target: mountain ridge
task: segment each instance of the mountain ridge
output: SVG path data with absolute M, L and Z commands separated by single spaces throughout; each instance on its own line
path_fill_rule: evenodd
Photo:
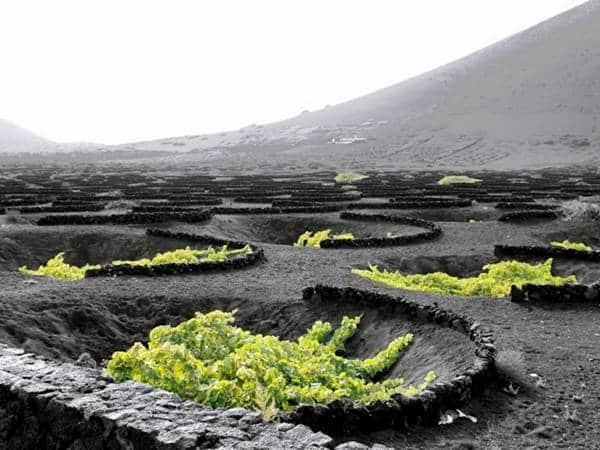
M 272 124 L 248 127 L 235 131 L 204 136 L 190 136 L 130 144 L 130 148 L 183 151 L 193 151 L 194 157 L 178 156 L 183 160 L 239 165 L 262 164 L 277 166 L 288 163 L 297 167 L 312 165 L 325 168 L 345 168 L 384 169 L 441 167 L 454 168 L 491 168 L 495 169 L 530 168 L 597 162 L 600 145 L 600 38 L 600 1 L 592 0 L 512 36 L 441 67 L 359 98 Z
M 534 168 L 600 162 L 600 26 L 600 0 L 591 0 L 579 6 L 455 61 L 412 78 L 349 101 L 266 125 L 255 125 L 217 134 L 177 137 L 101 147 L 110 150 L 173 152 L 159 157 L 173 162 L 203 164 L 233 170 L 245 170 L 249 167 L 271 168 L 378 169 L 384 170 L 441 168 L 474 169 L 486 168 L 495 169 Z

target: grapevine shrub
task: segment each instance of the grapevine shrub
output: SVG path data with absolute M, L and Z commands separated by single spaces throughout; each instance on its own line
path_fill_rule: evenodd
M 211 247 L 201 250 L 191 249 L 189 246 L 183 249 L 179 249 L 162 253 L 158 253 L 152 258 L 144 258 L 137 260 L 116 260 L 111 263 L 114 265 L 150 266 L 164 264 L 175 264 L 209 262 L 219 262 L 226 261 L 229 257 L 237 255 L 244 255 L 252 253 L 252 248 L 248 245 L 242 248 L 231 250 L 225 245 L 220 250 L 216 250 Z M 83 279 L 87 270 L 100 268 L 100 265 L 86 265 L 82 267 L 71 265 L 64 261 L 64 252 L 61 252 L 47 262 L 36 270 L 29 269 L 25 266 L 19 267 L 19 272 L 27 275 L 46 276 L 58 279 L 71 281 Z
M 211 247 L 202 250 L 192 249 L 188 246 L 183 249 L 178 249 L 162 253 L 158 253 L 151 259 L 145 258 L 137 260 L 116 260 L 111 264 L 118 265 L 149 266 L 163 264 L 180 264 L 204 262 L 220 262 L 225 261 L 230 257 L 236 255 L 244 255 L 252 253 L 252 248 L 248 245 L 240 249 L 230 250 L 226 244 L 220 250 L 216 250 Z
M 330 239 L 330 235 L 331 231 L 330 229 L 319 231 L 314 232 L 310 231 L 307 231 L 300 235 L 297 240 L 293 247 L 313 247 L 320 248 L 320 245 L 323 240 Z M 342 234 L 334 235 L 332 238 L 335 240 L 347 240 L 354 239 L 353 233 L 344 233 Z
M 555 241 L 551 242 L 551 246 L 553 247 L 565 249 L 569 249 L 581 251 L 590 252 L 593 250 L 591 246 L 589 246 L 584 243 L 573 242 L 573 243 L 568 240 L 563 240 L 565 241 L 559 242 Z
M 282 340 L 274 336 L 254 335 L 243 329 L 233 326 L 234 314 L 217 310 L 206 314 L 196 313 L 195 317 L 174 327 L 160 325 L 150 332 L 148 346 L 136 342 L 127 352 L 114 352 L 106 370 L 118 381 L 133 380 L 150 384 L 212 407 L 241 407 L 262 411 L 276 409 L 289 411 L 301 404 L 326 403 L 343 398 L 365 403 L 375 400 L 385 400 L 395 393 L 415 396 L 437 377 L 430 371 L 419 386 L 405 386 L 402 378 L 389 379 L 379 382 L 373 381 L 374 377 L 386 371 L 398 360 L 400 352 L 413 342 L 413 337 L 410 333 L 395 339 L 383 350 L 371 358 L 363 360 L 347 359 L 337 354 L 344 350 L 344 343 L 357 332 L 361 317 L 344 317 L 335 331 L 329 322 L 316 321 L 297 341 Z
M 405 275 L 398 272 L 381 271 L 375 266 L 371 266 L 367 269 L 353 269 L 352 273 L 392 287 L 449 295 L 462 296 L 476 296 L 507 297 L 510 293 L 511 285 L 521 287 L 525 284 L 539 284 L 560 285 L 577 282 L 575 275 L 570 275 L 564 278 L 551 275 L 552 259 L 548 259 L 544 263 L 533 265 L 516 261 L 507 261 L 485 265 L 482 273 L 476 277 L 466 278 L 459 278 L 440 272 L 424 274 Z
M 445 176 L 438 181 L 439 186 L 440 185 L 463 184 L 473 184 L 478 183 L 482 181 L 481 179 L 474 178 L 467 176 L 459 175 L 461 176 Z
M 42 265 L 36 270 L 29 269 L 25 266 L 19 267 L 19 272 L 27 275 L 42 276 L 47 276 L 57 279 L 70 281 L 83 279 L 87 270 L 100 268 L 100 265 L 86 265 L 82 267 L 78 267 L 67 263 L 64 260 L 64 252 L 61 252 L 47 262 L 46 265 Z
M 350 183 L 359 181 L 365 179 L 370 178 L 366 175 L 360 174 L 358 173 L 348 172 L 346 173 L 338 173 L 335 178 L 336 183 Z

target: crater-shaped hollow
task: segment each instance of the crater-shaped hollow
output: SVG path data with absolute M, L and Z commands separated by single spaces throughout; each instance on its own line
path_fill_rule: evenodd
M 193 248 L 203 248 L 207 246 L 190 241 L 146 235 L 144 228 L 95 227 L 87 226 L 85 227 L 62 227 L 58 229 L 28 228 L 3 232 L 0 236 L 0 270 L 14 271 L 24 264 L 33 269 L 45 263 L 59 252 L 65 252 L 65 262 L 79 266 L 90 264 L 107 264 L 115 260 L 130 260 L 151 257 L 157 253 L 182 248 L 188 245 Z
M 9 334 L 8 344 L 41 354 L 64 359 L 74 359 L 86 351 L 99 363 L 108 359 L 114 351 L 126 350 L 136 341 L 146 343 L 151 328 L 165 324 L 176 325 L 192 317 L 196 311 L 204 313 L 217 309 L 228 311 L 236 310 L 236 325 L 253 332 L 278 336 L 283 339 L 297 339 L 317 320 L 329 321 L 336 327 L 344 316 L 362 316 L 358 333 L 347 342 L 345 356 L 351 358 L 365 358 L 373 356 L 395 338 L 409 332 L 414 334 L 414 342 L 408 347 L 386 377 L 403 377 L 406 383 L 419 384 L 431 369 L 438 375 L 438 381 L 447 381 L 473 366 L 476 346 L 465 334 L 448 327 L 403 314 L 393 314 L 385 307 L 367 306 L 341 300 L 333 302 L 316 302 L 312 300 L 301 300 L 299 292 L 284 301 L 270 301 L 253 298 L 168 298 L 161 296 L 143 298 L 134 296 L 124 297 L 107 296 L 100 301 L 92 302 L 74 298 L 66 302 L 39 304 L 29 313 L 26 320 L 47 326 L 13 329 Z
M 382 257 L 374 261 L 374 265 L 377 265 L 381 269 L 386 269 L 390 271 L 396 271 L 406 274 L 424 274 L 436 272 L 442 272 L 459 278 L 475 277 L 481 273 L 484 265 L 497 262 L 498 260 L 495 256 L 471 255 L 418 256 L 407 257 L 393 255 Z
M 479 222 L 488 221 L 495 221 L 504 212 L 494 208 L 493 204 L 485 204 L 468 207 L 446 208 L 401 209 L 357 209 L 352 211 L 370 214 L 392 214 L 417 218 L 435 222 L 469 222 L 469 220 L 474 220 Z
M 410 235 L 423 232 L 422 228 L 414 226 L 382 222 L 372 222 L 341 219 L 339 213 L 328 213 L 324 214 L 279 214 L 257 215 L 215 215 L 210 223 L 202 227 L 202 232 L 213 235 L 230 239 L 286 245 L 293 245 L 301 234 L 307 231 L 316 231 L 331 229 L 331 234 L 352 233 L 357 238 L 386 237 L 388 232 L 397 235 Z

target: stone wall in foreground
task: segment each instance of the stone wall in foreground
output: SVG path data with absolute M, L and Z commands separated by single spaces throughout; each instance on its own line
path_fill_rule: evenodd
M 175 395 L 135 382 L 114 383 L 99 370 L 37 356 L 0 344 L 0 449 L 38 450 L 64 449 L 83 450 L 108 449 L 149 450 L 220 448 L 237 449 L 306 449 L 333 448 L 333 441 L 328 435 L 311 431 L 307 426 L 287 423 L 263 423 L 259 414 L 239 408 L 224 410 L 211 409 L 192 402 L 183 401 Z

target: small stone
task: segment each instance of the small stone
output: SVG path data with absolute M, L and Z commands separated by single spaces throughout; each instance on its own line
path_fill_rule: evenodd
M 281 432 L 285 432 L 291 430 L 294 426 L 294 424 L 285 422 L 284 423 L 280 423 L 276 425 L 276 429 Z
M 25 385 L 21 388 L 23 392 L 30 394 L 41 394 L 46 393 L 53 392 L 58 390 L 56 386 L 50 384 L 44 383 L 32 383 L 34 384 Z
M 236 419 L 240 419 L 248 413 L 247 409 L 241 408 L 232 408 L 224 411 L 222 414 L 223 417 L 227 417 Z
M 80 355 L 76 361 L 75 365 L 76 364 L 83 367 L 94 368 L 98 367 L 96 362 L 91 356 L 89 353 L 85 352 Z
M 260 423 L 262 422 L 261 414 L 256 412 L 247 412 L 240 420 L 241 423 L 249 425 Z
M 300 442 L 306 446 L 321 446 L 325 447 L 331 444 L 332 438 L 320 432 L 314 433 L 311 429 L 304 425 L 298 425 L 293 428 L 284 434 L 285 438 L 291 440 Z

